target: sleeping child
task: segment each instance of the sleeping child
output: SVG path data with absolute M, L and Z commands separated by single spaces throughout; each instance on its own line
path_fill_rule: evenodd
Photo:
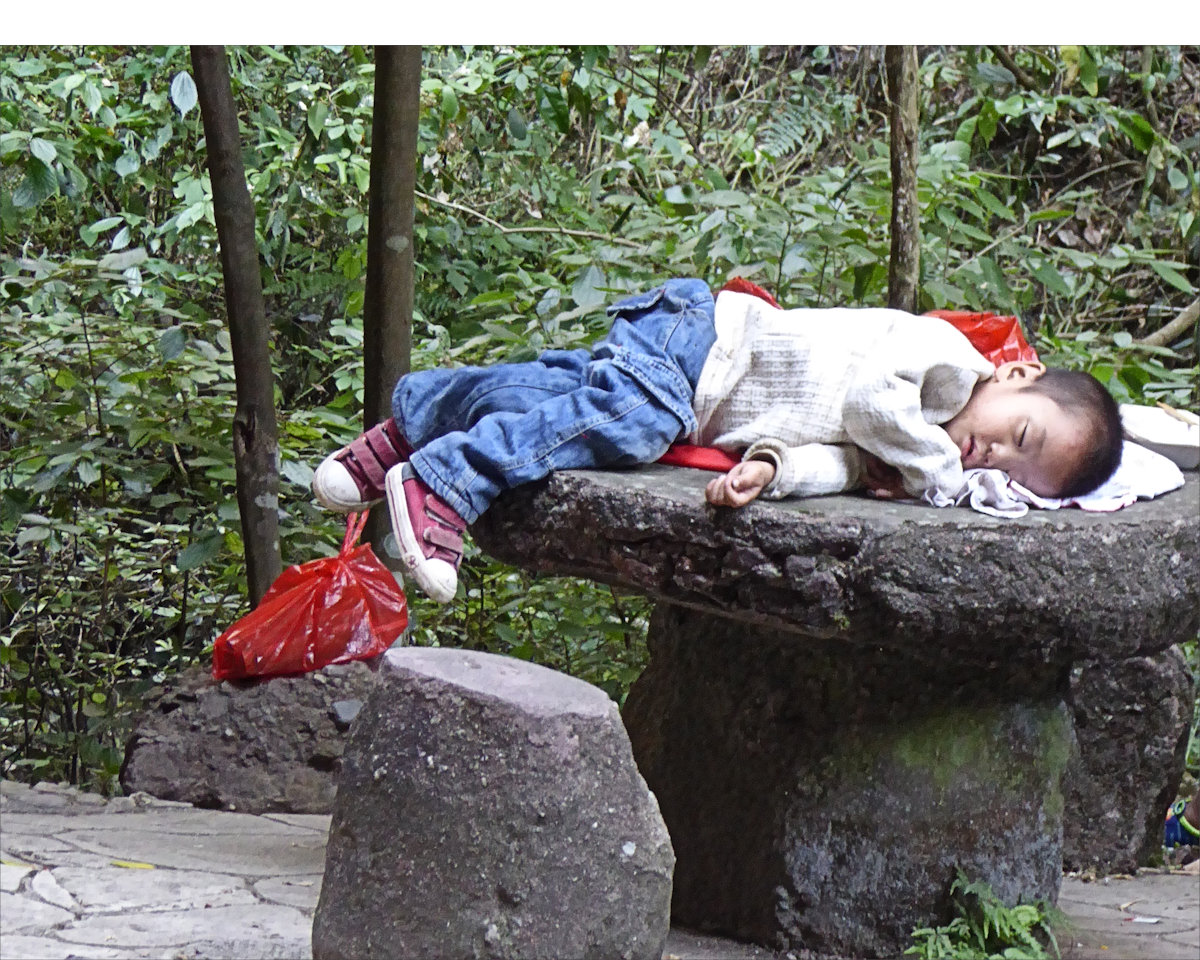
M 423 371 L 401 376 L 393 395 L 393 416 L 324 460 L 314 473 L 314 494 L 330 510 L 357 512 L 386 497 L 403 564 L 411 577 L 431 598 L 446 603 L 456 592 L 463 533 L 503 491 L 562 469 L 613 467 L 655 462 L 677 439 L 719 448 L 741 457 L 738 464 L 706 485 L 706 498 L 717 506 L 741 507 L 759 497 L 811 496 L 864 488 L 880 497 L 913 497 L 936 507 L 951 505 L 963 484 L 963 469 L 994 468 L 1043 498 L 1085 495 L 1106 481 L 1121 461 L 1122 429 L 1117 405 L 1100 383 L 1086 373 L 1046 368 L 1036 361 L 992 365 L 946 321 L 883 308 L 780 309 L 755 296 L 729 290 L 714 297 L 703 280 L 679 279 L 611 306 L 612 327 L 591 349 L 546 351 L 534 362 Z

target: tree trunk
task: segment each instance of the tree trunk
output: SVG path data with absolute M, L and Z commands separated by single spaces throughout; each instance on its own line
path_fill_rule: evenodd
M 371 149 L 368 249 L 364 313 L 364 430 L 391 416 L 391 393 L 398 378 L 409 370 L 414 289 L 413 229 L 421 62 L 421 46 L 379 46 L 376 50 L 376 64 Z M 376 510 L 367 531 L 379 555 L 383 558 L 382 540 L 390 528 L 382 509 Z
M 245 181 L 238 123 L 224 47 L 220 46 L 192 46 L 191 55 L 205 135 L 234 363 L 237 401 L 233 429 L 237 490 L 251 604 L 256 605 L 281 570 L 278 524 L 279 456 L 273 393 L 274 386 L 269 349 L 269 331 L 262 294 L 254 209 Z
M 912 312 L 916 311 L 919 282 L 920 232 L 917 180 L 919 113 L 917 93 L 917 59 L 915 46 L 893 46 L 886 47 L 885 60 L 890 108 L 890 161 L 892 184 L 891 240 L 888 281 L 889 307 Z

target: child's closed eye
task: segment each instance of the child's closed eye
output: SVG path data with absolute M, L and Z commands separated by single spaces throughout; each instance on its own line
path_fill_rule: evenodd
M 1026 422 L 1023 427 L 1017 443 L 1018 448 L 1023 447 L 1026 437 L 1028 430 L 1028 422 Z

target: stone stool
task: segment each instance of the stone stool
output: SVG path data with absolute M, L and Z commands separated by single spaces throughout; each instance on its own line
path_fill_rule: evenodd
M 660 960 L 667 935 L 674 854 L 654 796 L 638 773 L 616 705 L 598 688 L 540 666 L 490 654 L 449 649 L 407 648 L 390 650 L 382 660 L 376 687 L 351 726 L 335 801 L 322 890 L 313 925 L 314 960 L 506 958 L 512 960 L 567 958 Z

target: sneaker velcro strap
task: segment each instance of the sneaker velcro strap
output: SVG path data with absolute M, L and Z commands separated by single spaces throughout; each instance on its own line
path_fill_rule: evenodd
M 460 531 L 465 528 L 465 523 L 451 507 L 435 495 L 426 497 L 425 510 L 428 516 L 440 523 Z
M 362 434 L 347 447 L 343 462 L 359 485 L 373 492 L 382 488 L 387 470 L 405 459 L 405 451 L 412 449 L 396 427 L 393 420 L 389 419 Z
M 399 461 L 399 454 L 392 445 L 390 439 L 384 431 L 374 428 L 362 436 L 363 441 L 380 466 L 385 470 Z
M 429 526 L 424 532 L 424 538 L 427 542 L 460 556 L 463 549 L 463 542 L 461 536 L 455 532 L 440 526 Z

